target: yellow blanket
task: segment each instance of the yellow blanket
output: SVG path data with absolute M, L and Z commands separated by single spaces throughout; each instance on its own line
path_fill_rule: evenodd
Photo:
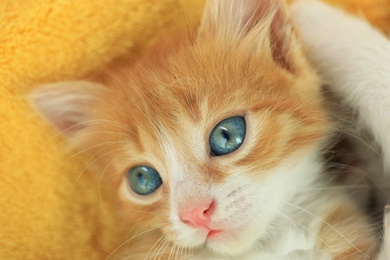
M 22 96 L 37 85 L 48 82 L 81 78 L 92 71 L 99 71 L 108 62 L 118 58 L 133 60 L 167 29 L 196 20 L 202 7 L 204 1 L 192 0 L 1 0 L 0 7 L 0 208 L 0 259 L 104 259 L 127 238 L 132 235 L 132 230 L 121 228 L 115 216 L 115 195 L 99 182 L 99 176 L 81 166 L 80 161 L 87 160 L 80 154 L 72 154 L 65 152 L 63 140 L 54 130 L 35 115 Z M 390 7 L 389 0 L 346 0 L 330 1 L 340 3 L 359 14 L 364 11 L 366 16 L 375 24 L 384 29 L 390 24 Z

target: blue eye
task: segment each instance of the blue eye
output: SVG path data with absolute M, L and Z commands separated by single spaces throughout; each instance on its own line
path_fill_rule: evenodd
M 246 132 L 246 126 L 245 119 L 240 116 L 235 116 L 223 120 L 216 125 L 210 134 L 209 143 L 212 155 L 215 156 L 219 156 L 223 155 L 228 154 L 238 149 L 242 144 L 245 138 Z
M 154 169 L 150 167 L 146 166 L 137 166 L 130 169 L 127 176 L 129 183 L 131 189 L 136 193 L 140 195 L 147 195 L 152 193 L 160 187 L 162 183 L 162 181 L 158 172 Z

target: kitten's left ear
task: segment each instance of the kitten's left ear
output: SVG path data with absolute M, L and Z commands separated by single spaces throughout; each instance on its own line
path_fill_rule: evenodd
M 68 137 L 73 137 L 88 125 L 89 120 L 93 117 L 93 112 L 99 99 L 103 94 L 108 92 L 108 89 L 99 84 L 85 81 L 75 81 L 73 82 L 61 82 L 48 84 L 38 87 L 28 95 L 28 99 L 41 115 L 54 125 L 55 127 Z
M 296 35 L 290 18 L 285 1 L 281 0 L 209 0 L 205 8 L 200 28 L 199 29 L 198 39 L 208 39 L 213 38 L 218 41 L 234 45 L 242 45 L 254 54 L 257 52 L 263 55 L 267 52 L 279 65 L 291 71 L 293 70 L 294 53 L 297 47 Z

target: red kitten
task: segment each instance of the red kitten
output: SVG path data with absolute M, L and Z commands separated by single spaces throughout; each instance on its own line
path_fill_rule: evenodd
M 137 244 L 120 255 L 125 259 L 163 258 L 175 259 L 372 259 L 376 240 L 365 216 L 341 189 L 326 189 L 330 183 L 323 174 L 322 152 L 333 130 L 324 107 L 320 87 L 321 82 L 306 60 L 283 3 L 270 0 L 210 0 L 206 6 L 201 24 L 197 30 L 167 37 L 135 66 L 111 71 L 98 82 L 72 82 L 47 84 L 30 95 L 36 107 L 63 132 L 78 149 L 87 149 L 99 162 L 107 184 L 114 186 L 123 202 L 122 214 L 131 224 L 139 227 L 140 234 L 133 239 Z

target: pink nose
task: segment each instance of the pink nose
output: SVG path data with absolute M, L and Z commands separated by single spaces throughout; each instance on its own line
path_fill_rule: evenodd
M 208 228 L 211 216 L 212 215 L 215 208 L 215 202 L 213 201 L 208 201 L 200 203 L 196 206 L 196 207 L 186 211 L 184 211 L 180 214 L 180 218 L 182 222 L 193 227 L 204 227 Z

